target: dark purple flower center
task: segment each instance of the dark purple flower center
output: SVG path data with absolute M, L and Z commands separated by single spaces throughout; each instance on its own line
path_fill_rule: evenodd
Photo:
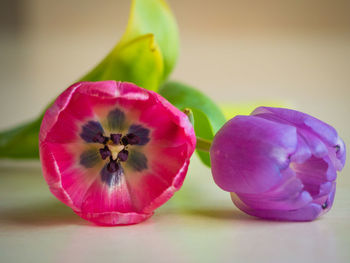
M 139 144 L 141 142 L 140 138 L 136 135 L 132 133 L 128 133 L 127 135 L 122 138 L 122 144 L 124 145 L 128 145 L 128 144 L 132 145 Z
M 93 142 L 99 143 L 103 144 L 107 142 L 109 138 L 104 136 L 103 135 L 101 132 L 97 132 L 99 133 L 95 135 L 92 140 L 93 140 Z
M 110 138 L 114 144 L 119 144 L 122 137 L 122 134 L 112 134 L 111 133 Z
M 115 160 L 114 160 L 111 158 L 109 163 L 107 165 L 107 170 L 111 173 L 113 173 L 119 170 L 120 166 L 120 164 Z
M 111 186 L 118 182 L 124 173 L 124 170 L 121 163 L 126 162 L 129 168 L 137 172 L 140 172 L 148 168 L 148 162 L 147 158 L 142 152 L 137 149 L 132 149 L 131 145 L 144 146 L 150 141 L 150 130 L 139 124 L 134 124 L 130 125 L 128 130 L 123 134 L 118 132 L 127 129 L 126 116 L 120 109 L 113 109 L 107 116 L 107 125 L 109 130 L 116 131 L 116 133 L 112 133 L 107 136 L 101 124 L 97 121 L 89 121 L 84 124 L 81 131 L 80 136 L 86 143 L 96 143 L 101 145 L 101 148 L 97 151 L 92 148 L 85 150 L 80 156 L 80 164 L 87 168 L 93 168 L 101 159 L 107 161 L 100 173 L 102 181 Z
M 93 141 L 104 145 L 104 147 L 99 149 L 100 156 L 105 161 L 109 156 L 110 160 L 107 166 L 107 170 L 115 172 L 120 162 L 124 162 L 128 160 L 129 153 L 127 149 L 129 145 L 137 144 L 140 140 L 138 136 L 131 133 L 125 135 L 119 134 L 111 134 L 110 137 L 103 136 L 102 134 L 98 134 L 93 138 L 97 139 Z M 115 151 L 119 151 L 114 158 L 113 157 Z
M 108 147 L 106 145 L 105 147 L 100 149 L 99 152 L 101 156 L 101 157 L 104 161 L 106 158 L 111 156 L 111 153 Z

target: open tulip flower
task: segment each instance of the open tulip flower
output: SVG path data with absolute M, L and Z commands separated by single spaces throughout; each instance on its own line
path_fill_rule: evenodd
M 97 224 L 106 225 L 132 224 L 140 222 L 150 217 L 155 209 L 167 201 L 181 186 L 185 177 L 189 163 L 189 159 L 194 150 L 196 141 L 193 128 L 186 115 L 174 107 L 157 93 L 140 88 L 133 84 L 113 81 L 102 81 L 100 82 L 82 82 L 74 84 L 61 94 L 46 112 L 42 123 L 39 137 L 40 153 L 44 176 L 52 192 L 57 198 L 70 207 L 81 217 Z
M 239 209 L 251 215 L 267 219 L 297 221 L 311 221 L 328 211 L 332 206 L 335 194 L 337 171 L 341 171 L 345 163 L 346 155 L 345 145 L 333 127 L 309 115 L 293 110 L 278 108 L 259 107 L 253 111 L 250 116 L 236 116 L 225 124 L 215 136 L 210 151 L 212 167 L 212 173 L 216 184 L 224 190 L 230 192 L 233 201 Z

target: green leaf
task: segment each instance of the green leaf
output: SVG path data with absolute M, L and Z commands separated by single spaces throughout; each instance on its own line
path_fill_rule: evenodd
M 190 86 L 176 82 L 167 82 L 160 88 L 159 93 L 180 110 L 188 108 L 192 111 L 194 122 L 194 128 L 196 136 L 211 141 L 214 137 L 215 133 L 219 130 L 226 121 L 225 117 L 217 105 L 208 97 L 201 92 Z M 203 163 L 210 167 L 210 160 L 209 153 L 197 149 L 198 154 Z
M 206 139 L 212 141 L 214 137 L 212 126 L 206 115 L 200 110 L 193 108 L 192 109 L 194 120 L 194 126 L 195 132 L 197 137 Z M 196 151 L 200 158 L 203 163 L 210 167 L 210 158 L 209 153 L 198 149 L 196 149 Z
M 24 124 L 11 129 L 0 133 L 0 158 L 20 158 L 24 159 L 39 158 L 38 139 L 38 134 L 42 118 L 38 118 L 38 119 L 29 123 Z
M 161 52 L 152 34 L 148 34 L 134 39 L 122 46 L 118 46 L 92 71 L 80 80 L 83 81 L 117 80 L 132 82 L 144 88 L 151 90 L 157 90 L 162 80 L 163 68 L 163 61 Z
M 162 79 L 165 80 L 174 68 L 178 57 L 179 49 L 179 36 L 177 24 L 175 18 L 165 0 L 133 0 L 132 2 L 128 25 L 126 30 L 118 46 L 121 46 L 142 35 L 148 34 L 152 34 L 155 36 L 155 40 L 159 45 L 163 58 L 164 70 Z

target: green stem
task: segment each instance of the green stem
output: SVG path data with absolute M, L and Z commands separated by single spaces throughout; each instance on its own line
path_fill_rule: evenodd
M 198 137 L 197 138 L 196 149 L 199 150 L 207 152 L 209 152 L 211 145 L 212 141 L 208 140 Z

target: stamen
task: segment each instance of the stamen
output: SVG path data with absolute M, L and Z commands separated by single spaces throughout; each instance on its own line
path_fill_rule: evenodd
M 120 140 L 122 136 L 122 134 L 111 134 L 110 137 L 114 144 L 120 144 Z
M 100 131 L 99 133 L 94 136 L 92 140 L 93 140 L 93 142 L 104 144 L 109 140 L 109 138 L 104 136 L 103 135 Z
M 109 157 L 110 161 L 107 165 L 107 170 L 110 172 L 115 172 L 118 168 L 120 166 L 119 161 L 124 162 L 128 160 L 129 153 L 127 149 L 127 145 L 132 145 L 140 143 L 140 138 L 136 135 L 132 133 L 128 133 L 127 135 L 123 136 L 119 133 L 115 134 L 114 133 L 110 134 L 110 137 L 105 137 L 100 131 L 93 139 L 94 142 L 102 143 L 105 144 L 105 147 L 100 149 L 99 150 L 101 157 L 104 160 Z
M 124 146 L 128 145 L 128 140 L 126 136 L 123 136 L 121 140 L 121 142 Z
M 118 153 L 118 159 L 123 162 L 127 160 L 128 158 L 128 154 L 129 154 L 127 150 L 124 149 Z
M 111 153 L 108 147 L 106 146 L 103 148 L 99 149 L 100 154 L 102 159 L 105 160 L 106 158 L 111 156 Z
M 124 145 L 128 145 L 128 144 L 132 145 L 139 144 L 141 140 L 140 139 L 138 136 L 132 133 L 130 133 L 126 135 L 122 138 L 122 144 Z

